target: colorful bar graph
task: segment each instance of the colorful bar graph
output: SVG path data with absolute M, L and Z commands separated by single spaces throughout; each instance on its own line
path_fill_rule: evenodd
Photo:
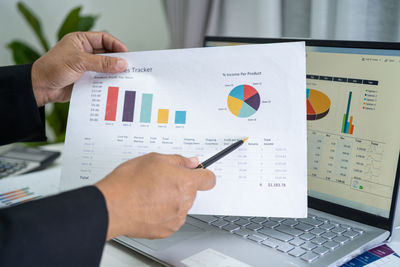
M 134 114 L 135 100 L 136 92 L 134 91 L 125 91 L 125 97 L 124 101 L 123 114 L 122 121 L 125 122 L 133 122 Z
M 343 117 L 341 133 L 352 134 L 353 134 L 354 129 L 353 120 L 353 116 L 350 116 L 350 119 L 349 116 L 350 109 L 352 94 L 351 90 L 349 93 L 347 109 L 346 108 L 346 112 Z
M 140 122 L 143 123 L 150 123 L 151 119 L 152 108 L 153 94 L 142 94 L 141 110 L 140 115 Z
M 11 206 L 25 202 L 41 197 L 42 196 L 36 196 L 28 199 L 25 197 L 32 196 L 36 193 L 30 192 L 29 187 L 24 187 L 26 188 L 23 188 L 12 191 L 6 193 L 0 194 L 0 200 L 1 204 L 8 206 Z
M 175 124 L 186 124 L 186 111 L 176 111 L 175 114 Z
M 168 109 L 159 109 L 158 112 L 158 117 L 157 122 L 161 124 L 166 124 L 168 123 L 169 111 Z
M 134 118 L 136 102 L 136 91 L 126 90 L 124 94 L 124 102 L 122 112 L 122 122 L 133 122 Z M 108 87 L 107 101 L 106 105 L 105 120 L 108 121 L 115 121 L 116 119 L 118 101 L 119 87 Z M 152 114 L 153 104 L 153 94 L 143 93 L 141 96 L 140 119 L 140 123 L 150 123 Z M 162 124 L 168 124 L 169 120 L 169 109 L 158 109 L 157 119 L 157 123 Z M 186 118 L 187 112 L 183 110 L 176 110 L 175 115 L 174 124 L 186 124 Z
M 0 194 L 0 201 L 1 201 L 5 199 L 9 198 L 14 195 L 19 193 L 24 192 L 29 190 L 29 187 L 24 187 L 26 188 L 23 188 L 12 191 L 6 193 Z
M 106 105 L 105 120 L 108 121 L 115 121 L 116 119 L 117 104 L 118 100 L 118 95 L 119 87 L 108 87 L 107 101 Z

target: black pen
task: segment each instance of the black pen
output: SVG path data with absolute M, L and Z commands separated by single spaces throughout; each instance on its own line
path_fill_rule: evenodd
M 216 154 L 210 158 L 203 162 L 198 165 L 197 168 L 201 168 L 205 169 L 206 168 L 217 161 L 230 153 L 239 147 L 245 142 L 248 140 L 248 137 L 245 138 L 234 143 L 228 147 L 224 149 L 220 152 Z

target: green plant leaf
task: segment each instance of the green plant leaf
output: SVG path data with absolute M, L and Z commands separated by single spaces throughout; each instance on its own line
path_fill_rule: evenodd
M 76 29 L 79 23 L 79 14 L 82 7 L 80 5 L 79 7 L 72 9 L 69 14 L 68 13 L 58 32 L 58 40 L 59 40 L 65 35 L 71 32 L 76 31 L 75 29 Z
M 95 22 L 98 18 L 98 16 L 82 16 L 79 21 L 78 26 L 76 31 L 89 31 L 94 26 Z
M 40 54 L 32 48 L 26 44 L 22 42 L 18 41 L 13 41 L 6 46 L 11 50 L 14 62 L 17 64 L 26 64 L 31 63 L 38 59 L 40 56 Z
M 18 1 L 17 5 L 18 11 L 22 14 L 29 25 L 33 30 L 38 38 L 43 48 L 46 52 L 49 50 L 49 47 L 41 28 L 41 24 L 39 20 L 36 16 L 24 3 Z
M 81 6 L 79 6 L 70 11 L 70 12 L 66 17 L 59 30 L 57 36 L 59 41 L 64 35 L 65 35 L 71 32 L 82 31 L 89 31 L 94 25 L 94 24 L 98 17 L 96 16 L 80 16 Z
M 69 103 L 55 103 L 54 106 L 53 110 L 48 114 L 46 114 L 46 120 L 54 132 L 54 133 L 56 137 L 55 142 L 63 142 L 65 138 L 65 134 L 67 122 Z
M 23 145 L 29 147 L 39 147 L 45 145 L 49 144 L 48 143 L 47 141 L 43 141 L 41 142 L 29 142 L 19 143 L 17 144 Z

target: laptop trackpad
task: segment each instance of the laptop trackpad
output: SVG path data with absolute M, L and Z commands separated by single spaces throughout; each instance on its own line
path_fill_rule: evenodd
M 192 238 L 204 232 L 205 230 L 196 226 L 186 223 L 180 228 L 180 230 L 169 237 L 165 239 L 157 239 L 153 240 L 145 239 L 133 239 L 137 242 L 151 249 L 156 251 L 165 249 L 177 244 L 182 241 Z

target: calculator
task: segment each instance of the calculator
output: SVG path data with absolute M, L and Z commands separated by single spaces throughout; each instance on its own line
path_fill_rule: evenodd
M 60 156 L 60 152 L 54 151 L 50 151 L 37 148 L 33 148 L 20 146 L 15 146 L 5 151 L 0 154 L 0 179 L 3 178 L 22 174 L 38 170 L 45 168 L 47 166 Z

